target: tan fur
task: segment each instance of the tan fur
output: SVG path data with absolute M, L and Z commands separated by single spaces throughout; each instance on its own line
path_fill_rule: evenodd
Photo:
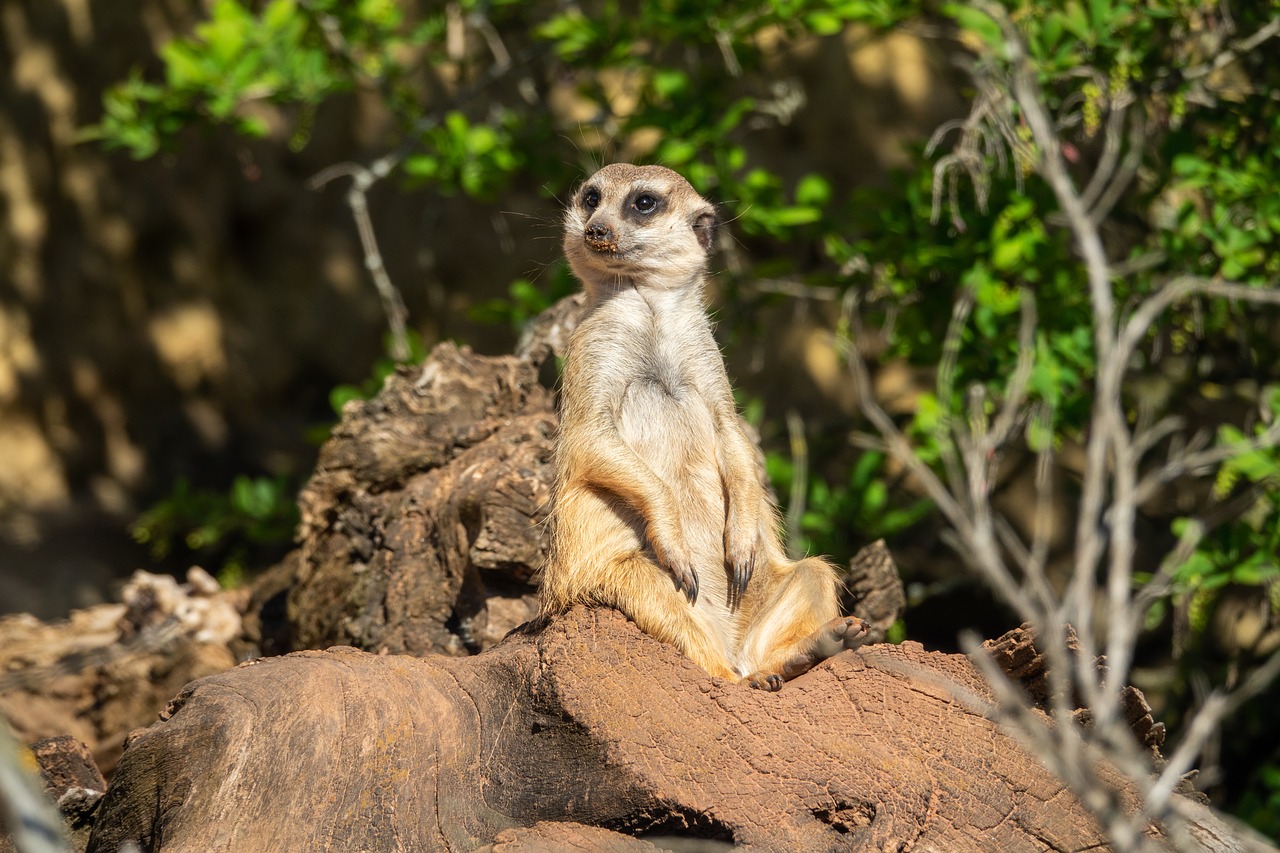
M 588 295 L 588 312 L 570 341 L 564 369 L 551 554 L 542 579 L 543 612 L 561 612 L 577 602 L 616 606 L 652 636 L 673 644 L 710 673 L 771 690 L 838 650 L 859 645 L 867 631 L 860 619 L 839 617 L 834 570 L 821 559 L 787 560 L 779 540 L 774 509 L 759 478 L 753 445 L 743 429 L 702 301 L 706 263 L 715 230 L 715 211 L 682 177 L 667 168 L 614 164 L 588 179 L 575 195 L 565 215 L 564 253 Z

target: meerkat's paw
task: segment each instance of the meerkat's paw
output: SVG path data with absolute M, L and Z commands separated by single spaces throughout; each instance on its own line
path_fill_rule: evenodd
M 763 552 L 763 543 L 753 530 L 748 536 L 734 535 L 732 527 L 727 527 L 725 537 L 725 560 L 730 576 L 728 595 L 730 606 L 734 608 L 740 603 Z
M 696 604 L 699 591 L 699 584 L 697 574 L 689 563 L 682 566 L 669 565 L 668 568 L 674 577 L 677 588 L 684 593 L 690 604 Z
M 757 672 L 746 677 L 744 680 L 751 688 L 762 690 L 769 692 L 776 692 L 782 689 L 784 683 L 784 679 L 782 675 L 778 673 L 770 673 L 768 674 Z
M 675 582 L 677 589 L 684 593 L 690 604 L 696 603 L 699 587 L 698 576 L 693 567 L 693 562 L 682 531 L 677 528 L 667 528 L 665 533 L 651 524 L 648 534 L 649 545 L 659 565 L 671 573 Z
M 864 643 L 869 635 L 869 624 L 856 616 L 843 616 L 830 620 L 815 631 L 788 657 L 778 664 L 779 672 L 756 671 L 742 680 L 752 688 L 775 692 L 781 689 L 785 681 L 803 674 L 817 664 L 845 650 L 856 649 Z
M 687 549 L 682 553 L 678 552 L 674 554 L 668 550 L 659 550 L 655 547 L 655 554 L 659 563 L 670 572 L 675 582 L 677 589 L 684 593 L 690 604 L 696 603 L 699 590 L 699 583 L 697 574 L 693 567 L 691 559 L 688 555 Z
M 824 660 L 842 651 L 858 648 L 868 639 L 870 625 L 860 618 L 855 616 L 842 616 L 831 620 L 816 631 L 812 637 L 811 653 L 815 662 Z

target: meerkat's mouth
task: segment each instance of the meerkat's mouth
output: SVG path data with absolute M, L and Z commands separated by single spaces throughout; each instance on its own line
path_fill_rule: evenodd
M 602 250 L 590 249 L 582 259 L 588 267 L 594 269 L 597 275 L 613 277 L 630 277 L 643 274 L 644 270 L 643 266 L 637 264 L 634 259 L 629 257 L 614 250 Z
M 603 237 L 598 237 L 589 233 L 584 235 L 584 242 L 587 247 L 598 253 L 602 254 L 617 255 L 619 248 L 619 241 L 611 235 Z

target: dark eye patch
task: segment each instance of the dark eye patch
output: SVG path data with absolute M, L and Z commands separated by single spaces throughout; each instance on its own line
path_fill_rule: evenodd
M 584 207 L 589 210 L 594 210 L 600 205 L 600 194 L 598 190 L 593 187 L 586 187 L 581 194 L 581 202 Z
M 666 207 L 666 201 L 662 196 L 652 190 L 638 190 L 629 197 L 623 215 L 633 219 L 645 219 L 662 210 Z

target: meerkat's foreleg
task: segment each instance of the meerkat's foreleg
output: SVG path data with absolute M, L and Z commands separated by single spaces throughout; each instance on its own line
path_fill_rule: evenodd
M 870 627 L 858 617 L 838 615 L 835 574 L 830 565 L 820 558 L 808 558 L 781 569 L 772 588 L 766 591 L 744 640 L 740 657 L 740 667 L 748 673 L 744 681 L 753 687 L 778 691 L 784 682 L 805 672 L 821 661 L 845 649 L 858 648 L 866 639 Z
M 642 458 L 613 432 L 600 432 L 593 433 L 591 447 L 576 447 L 573 480 L 580 486 L 602 489 L 623 499 L 644 519 L 646 539 L 660 565 L 670 572 L 690 603 L 696 602 L 698 594 L 698 580 L 678 506 L 670 487 L 659 478 Z
M 720 416 L 718 465 L 727 500 L 724 539 L 725 559 L 731 578 L 729 591 L 730 607 L 736 609 L 740 604 L 756 567 L 765 559 L 773 521 L 756 468 L 754 447 L 743 432 L 736 411 L 730 410 Z

